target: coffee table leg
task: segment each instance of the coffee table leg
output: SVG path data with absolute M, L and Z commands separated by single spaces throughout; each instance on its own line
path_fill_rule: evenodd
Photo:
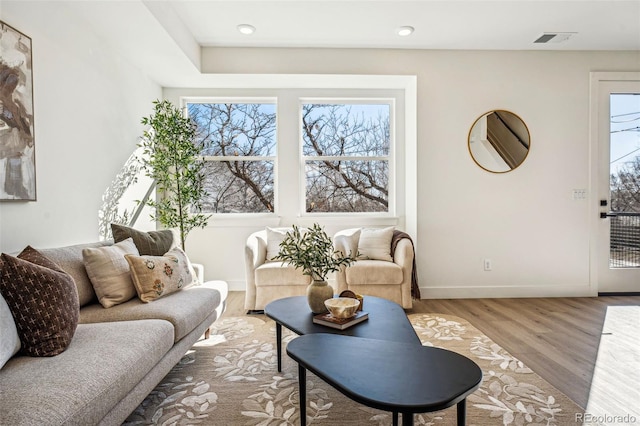
M 457 404 L 457 425 L 460 426 L 465 426 L 466 420 L 466 398 L 465 398 Z
M 402 422 L 403 426 L 413 426 L 414 422 L 414 417 L 413 413 L 409 412 L 403 412 L 402 415 Z
M 394 426 L 398 426 L 398 412 L 395 412 L 395 410 L 392 414 L 392 425 Z
M 276 339 L 277 361 L 277 371 L 281 373 L 282 355 L 282 350 L 281 346 L 282 336 L 282 326 L 281 324 L 276 322 Z
M 298 366 L 299 392 L 300 419 L 301 426 L 306 426 L 306 370 L 303 366 L 299 364 Z

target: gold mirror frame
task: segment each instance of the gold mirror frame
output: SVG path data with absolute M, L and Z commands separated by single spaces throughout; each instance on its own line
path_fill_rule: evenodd
M 518 115 L 506 110 L 492 110 L 482 115 L 474 122 L 469 131 L 468 138 L 468 147 L 471 157 L 478 166 L 491 173 L 504 173 L 512 171 L 521 165 L 528 155 L 530 148 L 530 133 L 525 123 Z

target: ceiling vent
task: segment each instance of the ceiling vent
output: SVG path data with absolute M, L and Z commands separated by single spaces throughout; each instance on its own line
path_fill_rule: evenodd
M 544 33 L 533 42 L 535 43 L 559 43 L 564 42 L 574 35 L 576 32 L 551 32 L 547 33 Z

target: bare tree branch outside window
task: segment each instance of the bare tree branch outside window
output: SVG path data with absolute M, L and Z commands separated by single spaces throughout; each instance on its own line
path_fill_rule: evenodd
M 610 174 L 611 192 L 611 210 L 617 212 L 625 212 L 640 213 L 640 157 L 634 157 L 633 160 L 620 167 L 617 173 Z
M 203 211 L 215 213 L 257 213 L 274 211 L 274 166 L 276 147 L 276 104 L 240 103 L 188 103 L 188 114 L 197 124 L 196 140 L 204 147 L 202 153 L 206 160 L 205 171 L 205 186 L 209 195 L 203 202 Z
M 303 154 L 305 158 L 306 188 L 306 212 L 322 213 L 329 212 L 386 212 L 390 209 L 388 204 L 389 188 L 390 116 L 390 105 L 313 104 L 309 103 L 302 106 L 302 128 Z
M 358 212 L 389 212 L 390 118 L 390 104 L 321 104 L 307 103 L 301 109 L 302 131 L 301 140 L 305 174 L 306 211 L 317 213 Z M 274 186 L 276 151 L 276 105 L 259 103 L 189 103 L 187 105 L 189 115 L 197 125 L 196 141 L 203 146 L 202 154 L 205 159 L 205 186 L 209 195 L 203 201 L 203 211 L 213 213 L 263 213 L 274 212 L 275 190 Z

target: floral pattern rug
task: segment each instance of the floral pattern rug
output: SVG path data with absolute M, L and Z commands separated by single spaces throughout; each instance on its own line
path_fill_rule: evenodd
M 276 372 L 275 323 L 263 315 L 224 318 L 213 325 L 211 338 L 197 342 L 183 358 L 127 419 L 125 425 L 241 425 L 262 426 L 299 424 L 297 364 L 283 353 L 282 373 Z M 431 314 L 410 314 L 409 319 L 424 345 L 439 347 L 457 352 L 474 360 L 485 372 L 481 388 L 467 398 L 467 425 L 573 425 L 584 410 L 463 319 L 447 315 Z M 307 378 L 307 425 L 392 425 L 391 413 L 373 409 L 352 401 L 309 372 Z M 456 408 L 452 407 L 439 412 L 415 414 L 415 425 L 456 425 Z M 295 338 L 295 334 L 283 329 L 283 345 Z

